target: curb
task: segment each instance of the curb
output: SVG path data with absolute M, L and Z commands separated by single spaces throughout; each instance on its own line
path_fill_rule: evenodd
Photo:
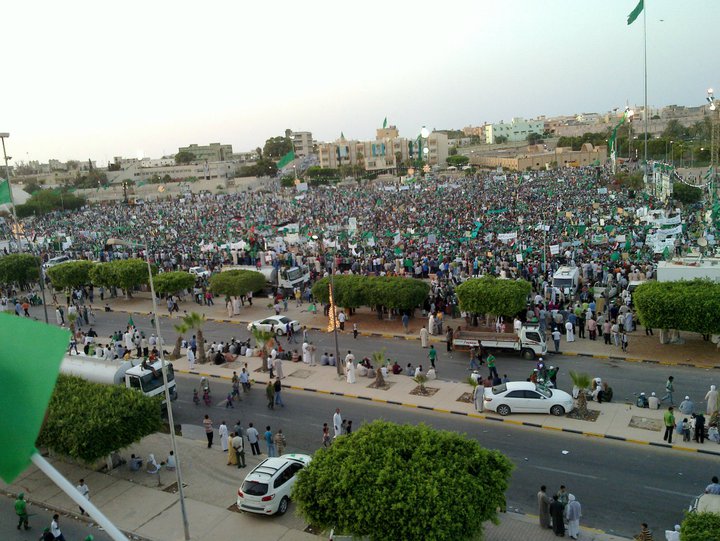
M 703 449 L 698 449 L 664 443 L 643 441 L 625 437 L 551 426 L 524 421 L 519 421 L 502 417 L 491 417 L 481 413 L 465 412 L 436 407 L 405 403 L 399 401 L 382 399 L 335 391 L 322 390 L 306 387 L 283 384 L 283 388 L 297 391 L 301 391 L 362 400 L 409 408 L 419 409 L 446 414 L 457 415 L 489 421 L 566 433 L 601 439 L 606 439 L 639 445 L 646 445 L 671 449 L 693 453 L 697 453 L 716 456 L 720 456 L 720 450 L 714 451 Z M 231 376 L 212 374 L 195 371 L 176 369 L 176 373 L 193 375 L 219 379 L 231 380 Z M 266 385 L 268 381 L 255 380 L 255 384 Z
M 548 351 L 548 355 L 556 355 L 573 356 L 605 360 L 612 360 L 637 363 L 641 363 L 665 366 L 679 366 L 689 368 L 720 370 L 720 364 L 709 366 L 691 363 L 683 362 L 662 361 L 655 359 L 644 359 L 632 357 L 584 353 L 578 352 Z M 399 334 L 387 333 L 365 332 L 360 331 L 358 336 L 413 341 L 419 341 L 420 337 L 410 334 Z M 212 317 L 206 317 L 205 320 L 221 323 L 241 325 L 249 323 L 249 321 L 224 319 Z M 114 309 L 114 311 L 151 317 L 152 312 L 134 312 L 124 309 Z M 318 331 L 325 331 L 327 327 L 316 325 L 305 325 L 309 330 Z M 445 339 L 429 336 L 429 342 L 444 343 Z M 160 317 L 174 319 L 166 314 L 161 314 Z

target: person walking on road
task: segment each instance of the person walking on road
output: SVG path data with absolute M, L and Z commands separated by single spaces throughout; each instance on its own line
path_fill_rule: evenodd
M 670 403 L 674 407 L 673 395 L 674 389 L 674 376 L 669 376 L 665 387 L 666 393 L 660 400 L 660 402 L 664 402 L 667 399 Z
M 327 423 L 323 423 L 322 434 L 322 441 L 323 447 L 329 447 L 331 442 L 330 433 L 329 427 Z
M 419 333 L 422 348 L 425 349 L 428 347 L 429 338 L 429 334 L 427 329 L 424 325 Z
M 564 536 L 565 531 L 564 518 L 564 509 L 562 504 L 559 500 L 557 495 L 553 495 L 552 502 L 549 506 L 549 512 L 552 519 L 552 528 L 556 536 Z
M 213 431 L 212 420 L 210 419 L 208 413 L 204 417 L 203 424 L 205 431 L 208 444 L 207 443 L 207 448 L 211 448 L 213 441 Z
M 20 492 L 18 495 L 14 505 L 16 514 L 18 516 L 18 520 L 17 529 L 20 530 L 22 525 L 26 531 L 30 528 L 28 522 L 27 503 L 24 497 L 24 493 Z
M 80 494 L 89 500 L 89 488 L 85 482 L 84 479 L 80 479 L 78 484 L 76 488 Z M 80 511 L 81 515 L 85 515 L 86 513 L 83 507 L 79 506 Z
M 221 445 L 223 452 L 228 452 L 228 440 L 229 442 L 228 428 L 224 420 L 223 420 L 219 426 L 218 431 L 221 441 Z
M 274 409 L 275 396 L 274 395 L 274 388 L 273 381 L 269 378 L 266 388 L 267 407 L 270 409 Z
M 551 528 L 550 521 L 550 516 L 549 507 L 552 500 L 549 497 L 546 492 L 546 486 L 544 485 L 540 487 L 540 491 L 537 493 L 538 511 L 539 519 L 539 523 L 542 528 L 547 529 Z
M 342 417 L 340 412 L 340 408 L 336 408 L 336 412 L 333 416 L 333 421 L 334 437 L 336 438 L 342 434 Z
M 665 413 L 663 418 L 664 422 L 665 430 L 663 440 L 670 444 L 672 443 L 672 437 L 673 431 L 676 425 L 672 406 L 671 405 Z
M 51 522 L 50 531 L 54 537 L 56 541 L 66 541 L 60 529 L 59 524 L 59 514 L 54 514 Z
M 268 457 L 276 457 L 277 455 L 276 449 L 274 441 L 274 436 L 271 430 L 271 426 L 266 426 L 266 433 L 265 431 L 264 436 L 266 443 L 267 449 L 267 453 Z
M 432 368 L 435 369 L 435 362 L 437 358 L 437 350 L 435 350 L 434 345 L 431 345 L 428 353 L 428 357 L 430 361 Z
M 286 446 L 286 439 L 281 429 L 278 429 L 273 438 L 277 452 L 277 456 L 283 456 Z
M 246 435 L 251 448 L 252 454 L 253 456 L 261 454 L 259 446 L 259 432 L 254 428 L 253 423 L 249 423 L 249 427 L 246 431 Z
M 275 381 L 273 386 L 274 394 L 274 404 L 280 406 L 284 408 L 284 403 L 281 397 L 282 385 L 279 376 Z
M 448 327 L 446 331 L 446 350 L 450 357 L 452 358 L 453 345 L 453 341 L 454 333 L 452 327 L 448 326 Z
M 573 494 L 568 494 L 568 503 L 565 509 L 565 517 L 567 520 L 567 525 L 568 535 L 573 539 L 577 540 L 580 532 L 580 519 L 582 516 L 581 505 Z

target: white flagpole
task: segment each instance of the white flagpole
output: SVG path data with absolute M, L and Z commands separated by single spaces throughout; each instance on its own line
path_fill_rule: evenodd
M 645 169 L 647 172 L 648 148 L 648 96 L 647 73 L 647 47 L 646 24 L 646 17 L 648 0 L 644 0 L 643 7 L 643 26 L 644 48 L 644 132 L 645 130 L 644 139 L 644 153 Z

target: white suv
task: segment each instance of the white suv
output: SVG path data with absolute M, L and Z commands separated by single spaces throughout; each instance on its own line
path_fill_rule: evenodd
M 300 454 L 287 454 L 280 457 L 267 458 L 260 463 L 248 474 L 237 492 L 237 507 L 241 510 L 265 515 L 284 514 L 288 508 L 291 492 L 296 479 L 295 475 L 311 461 L 311 456 Z
M 211 274 L 208 270 L 201 266 L 195 266 L 197 267 L 192 267 L 189 269 L 189 273 L 193 274 L 199 277 L 205 278 L 209 278 Z

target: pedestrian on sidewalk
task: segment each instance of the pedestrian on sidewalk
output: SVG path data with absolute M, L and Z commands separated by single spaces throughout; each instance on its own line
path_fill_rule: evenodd
M 628 337 L 627 332 L 623 331 L 620 338 L 621 342 L 621 348 L 623 352 L 627 352 L 628 348 Z
M 80 494 L 89 500 L 89 488 L 85 482 L 84 479 L 80 479 L 78 484 L 76 488 Z M 79 506 L 80 511 L 81 515 L 85 515 L 86 513 L 83 507 Z
M 565 324 L 566 334 L 566 341 L 569 342 L 574 342 L 575 338 L 574 337 L 574 326 L 571 321 L 567 321 Z
M 663 418 L 664 422 L 665 430 L 663 440 L 670 444 L 672 443 L 672 437 L 673 431 L 676 425 L 672 406 L 671 405 L 665 413 Z
M 235 464 L 237 464 L 238 469 L 246 467 L 244 441 L 241 434 L 236 432 L 233 437 L 231 441 L 232 449 L 234 453 L 235 459 Z
M 477 412 L 484 412 L 484 387 L 482 379 L 478 377 L 477 384 L 473 390 L 473 401 L 475 408 Z
M 719 403 L 719 394 L 717 390 L 715 385 L 711 385 L 709 390 L 706 394 L 704 399 L 707 401 L 706 411 L 706 415 L 709 417 L 718 411 Z
M 195 365 L 196 359 L 195 353 L 192 348 L 188 348 L 187 353 L 187 357 L 189 364 L 189 369 L 192 371 L 196 370 L 195 369 Z
M 582 516 L 582 512 L 581 505 L 573 494 L 568 494 L 568 503 L 565 509 L 565 517 L 567 520 L 567 528 L 568 534 L 572 539 L 577 540 L 580 532 L 580 519 Z
M 327 423 L 323 423 L 322 434 L 322 441 L 323 447 L 329 447 L 331 441 L 329 428 Z
M 453 341 L 454 333 L 452 327 L 448 326 L 446 333 L 446 350 L 450 357 L 452 358 L 453 345 Z
M 274 395 L 274 404 L 280 406 L 284 408 L 284 403 L 281 397 L 282 386 L 279 376 L 275 381 L 273 385 Z
M 666 393 L 660 400 L 660 402 L 664 402 L 666 399 L 669 400 L 670 404 L 674 406 L 673 396 L 674 388 L 674 376 L 669 376 L 665 386 Z
M 437 350 L 435 350 L 434 345 L 431 345 L 428 353 L 428 357 L 430 361 L 432 368 L 436 368 L 435 366 L 435 362 L 437 358 Z
M 14 505 L 16 514 L 18 516 L 18 520 L 17 529 L 20 530 L 22 525 L 26 531 L 30 528 L 28 522 L 27 503 L 24 497 L 24 493 L 20 492 L 18 495 Z
M 358 327 L 356 323 L 353 323 L 353 331 L 352 329 L 354 339 L 357 339 L 359 331 L 358 332 Z
M 278 456 L 283 456 L 286 446 L 286 439 L 281 429 L 278 429 L 274 436 L 273 440 L 275 444 Z
M 408 334 L 409 330 L 409 317 L 407 313 L 404 313 L 402 317 L 402 322 L 405 334 Z
M 551 528 L 550 522 L 550 518 L 549 507 L 552 500 L 549 497 L 546 492 L 546 486 L 544 485 L 540 487 L 540 490 L 537 494 L 538 509 L 539 521 L 541 528 L 547 529 Z
M 428 347 L 429 338 L 429 334 L 427 328 L 423 326 L 419 334 L 422 348 L 425 349 Z
M 564 508 L 557 495 L 553 495 L 552 500 L 549 506 L 549 513 L 552 519 L 552 528 L 556 536 L 564 536 L 565 531 L 564 518 Z
M 612 325 L 609 319 L 609 318 L 603 322 L 602 327 L 603 336 L 604 340 L 604 344 L 609 345 L 611 345 L 611 331 Z
M 267 407 L 270 409 L 274 409 L 274 401 L 275 401 L 273 381 L 270 378 L 267 383 L 266 389 Z
M 274 370 L 275 374 L 274 374 L 276 378 L 283 379 L 284 377 L 283 366 L 283 362 L 280 356 L 276 357 L 273 363 Z
M 703 445 L 705 436 L 705 418 L 702 413 L 694 414 L 693 412 L 692 417 L 694 420 L 694 441 Z
M 554 343 L 555 349 L 555 353 L 559 353 L 560 351 L 560 344 L 561 334 L 558 328 L 556 328 L 552 331 L 551 335 Z
M 249 427 L 246 431 L 246 435 L 251 448 L 252 454 L 253 456 L 261 454 L 259 446 L 259 432 L 254 428 L 253 423 L 249 423 Z
M 228 439 L 229 441 L 228 432 L 228 428 L 224 420 L 223 420 L 219 426 L 218 430 L 219 436 L 221 440 L 221 447 L 224 453 L 228 451 Z
M 203 424 L 205 431 L 208 444 L 207 443 L 207 448 L 211 448 L 213 441 L 213 431 L 212 420 L 210 419 L 208 413 L 204 417 Z
M 339 324 L 339 329 L 340 331 L 344 331 L 345 326 L 346 316 L 345 312 L 342 310 L 338 313 L 337 318 L 337 320 Z
M 265 439 L 267 448 L 267 453 L 268 457 L 276 457 L 277 455 L 276 449 L 274 441 L 274 436 L 271 430 L 271 426 L 266 426 L 266 431 L 264 434 Z

